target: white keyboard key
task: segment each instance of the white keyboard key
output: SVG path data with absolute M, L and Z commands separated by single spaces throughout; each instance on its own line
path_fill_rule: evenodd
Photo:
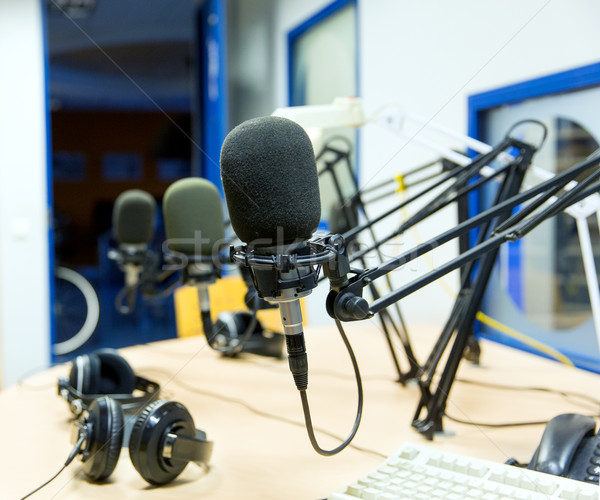
M 502 496 L 509 497 L 513 496 L 515 490 L 514 489 L 507 486 L 503 486 L 498 489 L 498 494 Z
M 378 500 L 380 495 L 380 491 L 373 488 L 365 488 L 361 493 L 361 498 L 365 500 Z
M 587 492 L 580 492 L 578 498 L 577 496 L 577 500 L 598 500 L 599 497 L 597 492 L 585 491 Z M 596 485 L 595 488 L 599 488 Z
M 468 490 L 467 486 L 457 485 L 453 487 L 451 491 L 455 493 L 461 494 L 465 494 Z
M 412 475 L 411 480 L 415 481 L 415 482 L 419 483 L 423 482 L 426 478 L 427 476 L 420 474 L 417 473 Z
M 432 477 L 427 477 L 423 482 L 423 484 L 430 486 L 435 486 L 438 484 L 438 480 Z
M 520 485 L 521 477 L 521 473 L 522 472 L 517 469 L 513 470 L 515 471 L 508 471 L 505 476 L 505 484 L 513 486 L 518 486 Z
M 505 477 L 503 471 L 497 470 L 492 470 L 490 473 L 489 479 L 492 481 L 500 483 L 504 483 Z
M 346 494 L 355 495 L 353 496 L 359 497 L 361 492 L 365 489 L 365 486 L 358 483 L 353 483 L 346 488 Z
M 569 486 L 564 488 L 559 496 L 559 498 L 567 500 L 577 500 L 577 497 L 579 492 L 579 488 L 575 486 Z
M 411 446 L 409 446 L 402 450 L 400 454 L 401 457 L 409 460 L 413 460 L 417 455 L 418 454 L 418 450 Z
M 469 468 L 469 464 L 467 460 L 463 459 L 458 459 L 455 463 L 454 470 L 457 472 L 465 474 L 467 473 Z
M 479 464 L 470 464 L 468 470 L 468 474 L 479 478 L 483 477 L 488 471 L 489 469 L 483 465 Z
M 368 475 L 368 477 L 371 479 L 375 481 L 380 481 L 385 479 L 386 477 L 387 476 L 378 472 L 373 472 Z
M 391 480 L 389 484 L 389 488 L 394 487 L 400 487 L 406 482 L 407 478 L 405 477 L 403 478 L 395 478 Z
M 489 493 L 485 493 L 481 498 L 483 500 L 499 500 L 500 497 L 496 494 L 487 492 Z
M 410 477 L 412 475 L 410 471 L 400 470 L 395 474 L 395 478 L 402 479 L 406 479 Z
M 432 488 L 426 485 L 422 485 L 418 487 L 417 488 L 417 492 L 422 493 L 430 493 Z
M 439 487 L 443 488 L 443 489 L 447 490 L 451 489 L 454 483 L 453 483 L 449 481 L 443 481 L 439 482 Z
M 379 468 L 378 467 L 377 472 L 384 475 L 389 476 L 396 474 L 398 471 L 398 469 L 393 467 L 385 466 L 383 466 Z
M 540 478 L 536 480 L 537 489 L 545 494 L 552 494 L 558 489 L 558 485 L 553 481 L 549 477 L 548 479 L 544 478 Z
M 486 492 L 495 493 L 497 492 L 499 488 L 499 484 L 495 482 L 491 482 L 489 483 L 485 483 L 482 487 L 482 489 L 486 491 Z
M 471 488 L 477 489 L 481 489 L 482 487 L 483 482 L 481 480 L 469 479 L 465 484 L 469 486 Z
M 516 491 L 514 494 L 514 498 L 517 500 L 531 500 L 531 495 L 529 492 L 523 491 Z
M 381 491 L 385 491 L 387 489 L 388 485 L 388 483 L 383 481 L 378 481 L 372 485 L 372 487 Z
M 537 490 L 537 486 L 535 482 L 535 479 L 529 474 L 524 471 L 523 472 L 520 482 L 520 487 L 528 490 L 535 491 Z
M 454 477 L 455 476 L 451 473 L 447 471 L 441 471 L 439 475 L 440 479 L 444 481 L 451 481 Z
M 355 497 L 355 496 L 337 492 L 328 497 L 329 500 L 357 500 L 355 499 L 360 497 Z
M 399 487 L 389 487 L 387 493 L 388 493 L 394 496 L 398 497 L 402 496 L 403 490 L 403 488 Z
M 414 500 L 431 500 L 431 498 L 428 494 L 424 493 L 417 492 L 414 496 Z
M 428 469 L 424 466 L 419 464 L 415 464 L 413 468 L 413 470 L 417 473 L 423 473 Z

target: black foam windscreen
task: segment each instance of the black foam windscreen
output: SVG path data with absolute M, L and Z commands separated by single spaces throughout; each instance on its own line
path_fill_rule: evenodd
M 113 207 L 113 235 L 118 244 L 148 244 L 152 241 L 154 234 L 154 221 L 156 209 L 156 201 L 150 194 L 145 191 L 137 189 L 132 189 L 121 193 L 117 198 Z
M 227 136 L 222 147 L 220 160 L 222 181 L 232 226 L 237 236 L 244 242 L 259 246 L 271 246 L 277 242 L 286 243 L 310 238 L 318 226 L 321 214 L 319 187 L 316 163 L 311 141 L 302 127 L 293 121 L 281 117 L 267 116 L 249 120 L 234 128 Z
M 166 190 L 163 202 L 163 213 L 168 246 L 171 250 L 189 255 L 212 255 L 224 245 L 224 225 L 222 204 L 218 190 L 210 181 L 200 178 L 185 178 L 175 182 Z

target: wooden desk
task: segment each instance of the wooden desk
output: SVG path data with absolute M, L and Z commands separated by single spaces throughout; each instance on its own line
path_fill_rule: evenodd
M 84 479 L 78 459 L 53 482 L 33 498 L 79 498 L 146 499 L 151 498 L 262 499 L 320 499 L 378 466 L 383 457 L 350 447 L 334 457 L 321 457 L 312 450 L 304 427 L 300 400 L 287 367 L 287 362 L 248 355 L 236 360 L 224 358 L 206 346 L 204 338 L 187 338 L 133 347 L 120 351 L 137 373 L 162 383 L 165 398 L 178 400 L 188 408 L 198 428 L 203 429 L 216 444 L 208 473 L 191 463 L 173 484 L 153 489 L 139 476 L 131 464 L 127 449 L 123 449 L 116 470 L 106 484 L 90 484 Z M 455 433 L 427 442 L 409 426 L 418 401 L 418 389 L 414 386 L 403 387 L 394 381 L 394 371 L 383 337 L 373 322 L 346 325 L 364 380 L 365 401 L 362 423 L 353 444 L 388 456 L 405 441 L 428 443 L 433 447 L 502 462 L 511 457 L 528 462 L 543 431 L 543 426 L 493 429 L 457 424 L 445 418 L 445 428 Z M 65 364 L 46 371 L 0 393 L 1 498 L 19 498 L 52 476 L 60 467 L 71 450 L 69 414 L 66 403 L 56 395 L 56 378 L 69 370 Z M 356 410 L 356 388 L 350 361 L 337 331 L 333 328 L 307 328 L 306 337 L 310 365 L 308 394 L 315 426 L 345 438 L 352 425 Z M 485 341 L 480 368 L 463 362 L 459 374 L 461 378 L 526 386 L 540 386 L 600 395 L 600 377 Z M 447 410 L 454 416 L 475 421 L 499 422 L 547 419 L 564 412 L 591 413 L 599 409 L 579 406 L 558 395 L 523 391 L 507 391 L 455 383 Z M 411 336 L 421 360 L 431 347 L 437 328 L 411 328 Z M 320 446 L 331 449 L 339 443 L 319 432 Z M 299 425 L 252 412 L 237 400 L 267 414 L 291 420 Z

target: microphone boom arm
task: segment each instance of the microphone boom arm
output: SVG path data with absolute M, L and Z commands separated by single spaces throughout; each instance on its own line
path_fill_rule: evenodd
M 536 216 L 529 214 L 521 220 L 517 216 L 521 213 L 527 211 L 527 207 L 518 212 L 499 227 L 504 230 L 492 236 L 486 241 L 427 274 L 373 302 L 369 307 L 368 314 L 363 317 L 350 318 L 342 311 L 336 310 L 334 317 L 343 321 L 364 319 L 373 315 L 432 282 L 497 247 L 506 241 L 514 241 L 522 237 L 543 222 L 565 208 L 574 204 L 597 191 L 597 186 L 592 184 L 600 171 L 596 171 L 586 179 L 549 205 L 547 209 Z M 508 209 L 513 209 L 523 203 L 541 194 L 553 193 L 558 189 L 562 189 L 571 181 L 600 162 L 599 154 L 592 156 L 569 170 L 516 195 L 464 221 L 453 228 L 376 267 L 366 270 L 350 280 L 349 284 L 334 293 L 340 295 L 351 293 L 356 296 L 362 296 L 362 290 L 372 282 L 440 246 L 495 218 L 502 212 Z
M 367 318 L 372 316 L 453 270 L 466 266 L 463 274 L 461 290 L 449 319 L 420 374 L 418 381 L 421 393 L 421 397 L 412 425 L 428 439 L 432 439 L 435 432 L 442 430 L 442 421 L 449 392 L 465 349 L 500 246 L 504 242 L 520 239 L 540 224 L 566 208 L 586 198 L 600 188 L 600 172 L 598 168 L 572 188 L 572 182 L 576 177 L 599 163 L 599 149 L 584 161 L 565 172 L 528 190 L 515 194 L 523 180 L 526 165 L 517 165 L 506 177 L 497 195 L 496 204 L 489 209 L 463 222 L 456 227 L 377 267 L 367 270 L 348 280 L 348 284 L 337 289 L 332 288 L 327 300 L 327 311 L 337 320 L 348 321 Z M 471 230 L 480 227 L 477 244 L 451 261 L 376 300 L 369 304 L 362 297 L 362 290 L 376 279 L 385 276 L 402 265 Z M 455 339 L 436 389 L 432 393 L 431 386 L 437 366 L 455 333 Z M 537 196 L 541 196 L 511 217 L 513 208 Z M 538 213 L 533 212 L 548 200 L 552 201 Z M 428 413 L 421 419 L 421 413 L 425 408 Z M 475 262 L 479 263 L 475 274 Z M 555 196 L 562 189 L 564 193 Z

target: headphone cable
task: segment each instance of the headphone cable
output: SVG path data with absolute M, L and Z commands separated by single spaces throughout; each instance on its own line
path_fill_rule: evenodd
M 24 500 L 29 497 L 36 493 L 56 479 L 73 460 L 81 450 L 81 447 L 85 439 L 85 433 L 80 433 L 78 440 L 76 444 L 70 453 L 67 459 L 58 472 L 45 482 L 21 498 L 21 500 Z

